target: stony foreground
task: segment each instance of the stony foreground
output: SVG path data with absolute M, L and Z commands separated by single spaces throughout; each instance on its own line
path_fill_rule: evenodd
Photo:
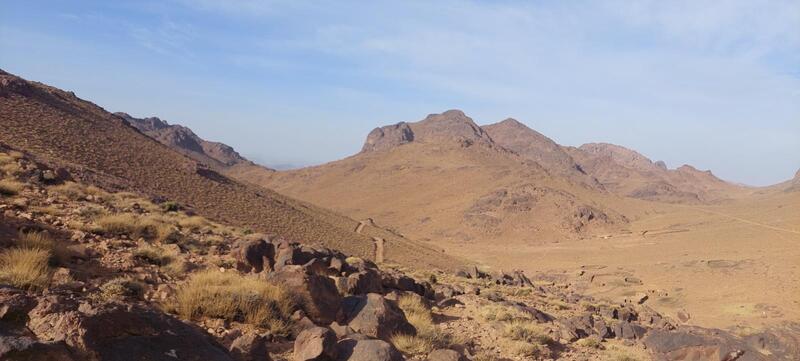
M 220 225 L 200 217 L 170 200 L 145 200 L 134 194 L 107 192 L 94 187 L 70 182 L 68 173 L 28 161 L 24 154 L 7 150 L 1 154 L 0 213 L 0 360 L 404 360 L 518 360 L 541 359 L 590 360 L 795 360 L 800 358 L 798 328 L 741 337 L 722 331 L 688 326 L 660 315 L 645 305 L 646 295 L 639 295 L 620 305 L 577 294 L 570 285 L 529 278 L 521 272 L 499 272 L 470 267 L 456 273 L 414 268 L 350 257 L 338 251 Z

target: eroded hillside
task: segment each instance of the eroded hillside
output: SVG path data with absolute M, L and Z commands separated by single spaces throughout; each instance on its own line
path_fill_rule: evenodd
M 28 153 L 38 161 L 56 168 L 63 168 L 76 179 L 112 190 L 121 190 L 139 193 L 156 200 L 170 200 L 209 218 L 258 231 L 272 233 L 307 243 L 322 243 L 358 255 L 371 258 L 374 254 L 374 236 L 386 239 L 386 256 L 401 262 L 423 263 L 430 262 L 456 262 L 440 255 L 439 251 L 428 246 L 421 246 L 390 232 L 368 225 L 358 233 L 354 232 L 359 222 L 312 205 L 283 196 L 271 190 L 247 185 L 222 175 L 210 167 L 155 141 L 131 126 L 127 122 L 92 103 L 80 99 L 71 93 L 42 84 L 28 81 L 0 71 L 0 143 Z

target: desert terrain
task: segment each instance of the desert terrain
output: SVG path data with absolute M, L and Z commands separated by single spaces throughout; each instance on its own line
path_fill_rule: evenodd
M 756 188 L 733 184 L 687 165 L 671 169 L 628 148 L 605 143 L 566 147 L 512 119 L 482 127 L 462 111 L 453 110 L 372 130 L 358 154 L 315 167 L 280 172 L 248 161 L 228 145 L 204 140 L 188 128 L 153 118 L 137 119 L 123 113 L 111 113 L 73 93 L 0 72 L 0 360 L 41 360 L 398 361 L 405 360 L 454 361 L 561 360 L 584 361 L 796 360 L 800 355 L 800 250 L 800 176 L 770 187 Z
M 388 135 L 399 126 L 381 127 L 382 136 L 375 142 L 377 131 L 370 134 L 361 153 L 345 159 L 315 167 L 273 174 L 269 187 L 357 218 L 371 218 L 414 239 L 424 240 L 443 248 L 447 253 L 498 270 L 523 269 L 527 274 L 560 275 L 560 281 L 579 284 L 596 297 L 620 301 L 642 291 L 650 294 L 647 304 L 666 314 L 688 313 L 691 324 L 733 330 L 764 329 L 800 320 L 799 250 L 800 196 L 792 187 L 792 181 L 768 188 L 750 188 L 733 184 L 687 165 L 672 169 L 623 147 L 598 143 L 566 148 L 512 119 L 480 128 L 460 111 L 449 111 L 409 125 L 414 135 L 399 138 Z M 476 145 L 464 146 L 465 138 Z M 632 276 L 637 282 L 623 281 Z M 438 120 L 439 128 L 429 125 Z

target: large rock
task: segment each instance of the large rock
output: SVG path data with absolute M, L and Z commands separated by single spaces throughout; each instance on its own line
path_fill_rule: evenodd
M 333 280 L 327 277 L 314 274 L 308 274 L 302 266 L 292 265 L 285 265 L 275 272 L 269 274 L 268 279 L 274 282 L 282 284 L 294 293 L 300 298 L 301 307 L 309 318 L 318 324 L 329 324 L 332 322 L 341 320 L 341 297 Z
M 262 239 L 243 239 L 236 242 L 233 246 L 231 252 L 237 263 L 237 269 L 243 272 L 262 272 L 266 267 L 269 271 L 273 268 L 275 252 L 274 245 Z
M 271 361 L 268 351 L 266 338 L 260 335 L 253 333 L 249 333 L 237 337 L 231 344 L 229 348 L 231 356 L 238 361 Z
M 69 300 L 53 296 L 40 299 L 37 306 L 29 312 L 28 328 L 40 341 L 57 342 L 63 341 L 70 349 L 77 359 L 86 360 L 130 361 L 151 360 L 222 361 L 233 361 L 225 349 L 200 330 L 170 316 L 152 309 L 131 305 L 106 304 L 93 307 L 86 304 L 79 305 Z
M 404 359 L 400 353 L 390 344 L 382 340 L 377 340 L 367 339 L 357 340 L 348 338 L 341 341 L 337 344 L 338 356 L 337 361 L 403 361 Z
M 293 360 L 298 361 L 332 361 L 336 359 L 337 355 L 337 338 L 335 333 L 330 329 L 323 327 L 314 327 L 305 330 L 298 336 L 294 344 L 294 349 Z
M 643 341 L 648 350 L 652 352 L 655 360 L 662 361 L 750 361 L 760 361 L 773 359 L 762 354 L 749 346 L 742 340 L 726 332 L 719 330 L 694 327 L 684 327 L 677 330 L 652 330 Z
M 343 283 L 344 288 L 339 290 L 349 295 L 361 295 L 371 293 L 383 293 L 383 289 L 381 277 L 377 270 L 367 269 L 349 275 Z
M 458 352 L 453 350 L 447 349 L 439 349 L 431 352 L 428 356 L 427 361 L 468 361 L 465 357 Z
M 288 241 L 284 240 L 278 240 L 273 243 L 275 251 L 275 255 L 274 270 L 281 270 L 284 266 L 291 265 L 296 265 L 296 259 L 299 258 L 298 255 L 299 251 L 296 246 Z
M 59 361 L 79 361 L 71 353 L 63 341 L 53 342 L 41 342 L 29 337 L 4 336 L 0 336 L 0 360 L 5 360 L 14 361 L 18 360 Z
M 414 327 L 407 321 L 404 313 L 395 303 L 378 294 L 371 293 L 364 296 L 353 296 L 345 298 L 343 302 L 343 306 L 348 325 L 352 329 L 356 332 L 375 338 L 382 339 L 388 341 L 390 337 L 396 334 L 416 334 Z

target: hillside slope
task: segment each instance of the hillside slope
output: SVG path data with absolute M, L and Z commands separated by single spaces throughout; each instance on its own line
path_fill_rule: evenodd
M 165 145 L 200 162 L 221 173 L 232 176 L 245 174 L 247 179 L 258 179 L 269 176 L 274 170 L 257 164 L 243 157 L 231 147 L 223 143 L 210 141 L 200 138 L 190 128 L 176 124 L 169 124 L 165 121 L 157 117 L 135 118 L 126 113 L 118 112 L 113 114 L 120 117 L 143 133 Z
M 386 257 L 402 263 L 432 264 L 444 267 L 452 265 L 455 261 L 441 255 L 438 250 L 422 246 L 369 224 L 359 233 L 353 232 L 360 222 L 281 195 L 273 191 L 240 183 L 218 173 L 212 169 L 151 139 L 132 127 L 125 121 L 92 103 L 79 99 L 72 93 L 22 79 L 0 70 L 0 142 L 14 149 L 28 153 L 36 160 L 52 166 L 66 168 L 74 178 L 109 189 L 136 192 L 158 200 L 172 200 L 204 216 L 223 222 L 304 242 L 319 243 L 365 257 L 373 257 L 373 236 L 387 238 Z
M 513 118 L 509 118 L 500 122 L 482 127 L 491 137 L 495 142 L 503 147 L 516 153 L 525 158 L 535 161 L 551 173 L 566 177 L 574 182 L 588 185 L 592 187 L 603 188 L 597 180 L 586 174 L 581 167 L 564 148 L 549 138 Z
M 642 199 L 675 203 L 705 203 L 719 201 L 745 189 L 721 180 L 708 171 L 700 171 L 689 165 L 684 165 L 676 169 L 668 169 L 662 161 L 655 162 L 635 151 L 618 145 L 603 143 L 589 143 L 576 148 L 572 147 L 565 148 L 585 172 L 594 177 L 607 189 L 619 195 Z
M 469 243 L 498 241 L 516 243 L 535 243 L 565 237 L 572 237 L 624 227 L 627 218 L 603 204 L 619 201 L 612 195 L 598 191 L 584 182 L 578 183 L 549 172 L 542 166 L 498 145 L 487 132 L 461 111 L 452 110 L 439 114 L 433 114 L 418 122 L 404 122 L 375 129 L 369 135 L 361 152 L 348 158 L 323 165 L 299 170 L 275 173 L 267 186 L 287 194 L 360 218 L 368 217 L 401 230 L 416 239 L 429 239 L 438 242 Z

